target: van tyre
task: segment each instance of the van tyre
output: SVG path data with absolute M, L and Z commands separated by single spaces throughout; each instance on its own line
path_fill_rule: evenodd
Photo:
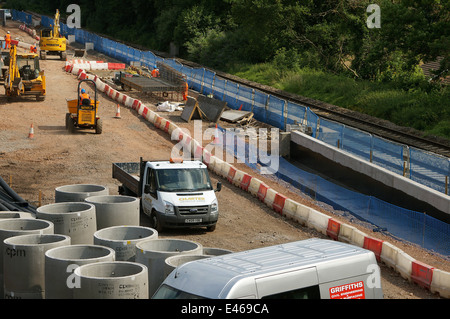
M 213 224 L 215 225 L 209 226 L 205 229 L 209 232 L 213 232 L 216 228 L 216 224 Z
M 156 212 L 154 211 L 153 211 L 150 217 L 151 221 L 151 227 L 157 231 L 158 232 L 162 232 L 163 228 L 160 222 Z

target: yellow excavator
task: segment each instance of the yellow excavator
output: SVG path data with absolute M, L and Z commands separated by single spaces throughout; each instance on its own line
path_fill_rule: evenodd
M 39 56 L 35 53 L 17 53 L 17 47 L 13 44 L 10 49 L 9 60 L 9 67 L 6 71 L 4 83 L 5 93 L 8 98 L 23 96 L 35 96 L 38 101 L 44 101 L 46 94 L 46 80 L 44 75 L 44 71 L 40 71 Z
M 40 56 L 41 60 L 46 60 L 47 55 L 59 55 L 60 59 L 65 61 L 67 59 L 66 46 L 66 38 L 60 34 L 60 24 L 59 26 L 60 14 L 57 8 L 56 12 L 53 25 L 53 29 L 49 28 L 45 28 L 41 30 L 39 43 L 40 49 Z

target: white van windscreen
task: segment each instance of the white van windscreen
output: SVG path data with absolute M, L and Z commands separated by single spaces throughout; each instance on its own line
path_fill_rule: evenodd
M 206 298 L 192 294 L 182 291 L 164 284 L 156 291 L 157 292 L 153 295 L 152 299 L 206 299 Z
M 192 168 L 190 169 L 170 169 L 156 170 L 158 186 L 159 190 L 166 192 L 198 191 L 203 191 L 212 190 L 212 185 L 206 168 Z

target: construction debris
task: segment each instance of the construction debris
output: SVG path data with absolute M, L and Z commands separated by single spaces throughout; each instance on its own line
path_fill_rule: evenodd
M 243 120 L 249 119 L 249 118 L 253 117 L 253 113 L 252 112 L 236 110 L 233 110 L 229 109 L 231 110 L 226 110 L 222 113 L 221 118 L 221 119 L 225 121 L 234 123 L 238 123 Z
M 227 103 L 219 100 L 202 95 L 199 95 L 197 98 L 198 106 L 207 119 L 211 122 L 216 123 L 220 118 L 226 107 Z

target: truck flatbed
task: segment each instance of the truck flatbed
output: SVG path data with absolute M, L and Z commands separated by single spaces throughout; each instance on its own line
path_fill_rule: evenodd
M 136 196 L 140 196 L 140 162 L 125 162 L 123 163 L 112 163 L 112 177 L 118 180 L 129 190 L 133 192 Z

